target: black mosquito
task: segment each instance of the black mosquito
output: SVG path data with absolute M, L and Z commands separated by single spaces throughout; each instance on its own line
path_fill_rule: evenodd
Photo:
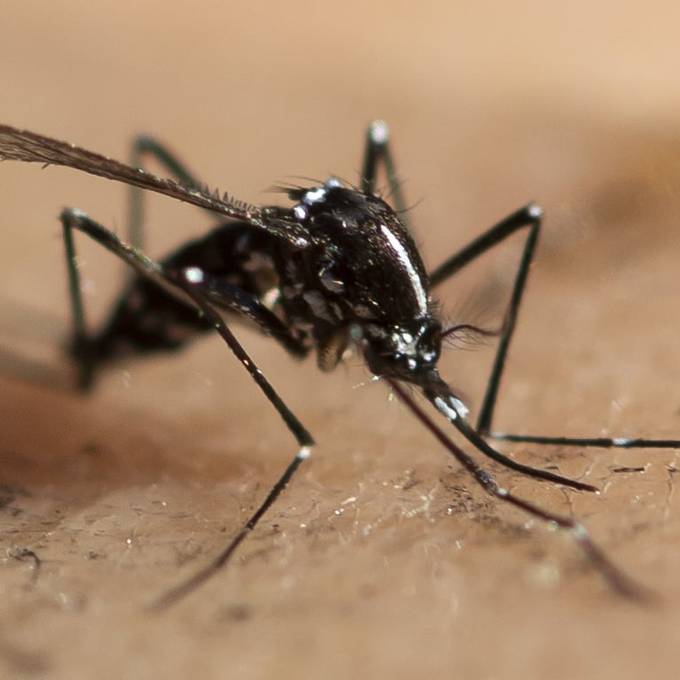
M 214 328 L 256 382 L 297 441 L 298 451 L 263 501 L 222 552 L 202 570 L 161 597 L 154 607 L 163 608 L 181 599 L 223 568 L 289 483 L 314 446 L 312 436 L 283 401 L 230 330 L 224 313 L 245 317 L 299 360 L 315 349 L 319 369 L 330 372 L 352 348 L 364 358 L 369 370 L 386 384 L 487 493 L 571 534 L 592 566 L 618 594 L 638 598 L 644 591 L 618 569 L 592 540 L 586 528 L 573 518 L 548 511 L 511 493 L 448 436 L 412 395 L 415 387 L 458 432 L 473 450 L 512 470 L 581 491 L 597 492 L 594 486 L 519 463 L 490 446 L 488 439 L 567 446 L 680 448 L 680 440 L 665 440 L 512 435 L 493 432 L 492 419 L 505 363 L 542 224 L 542 209 L 531 203 L 496 224 L 428 273 L 414 242 L 389 145 L 387 125 L 379 120 L 369 126 L 360 182 L 357 188 L 332 177 L 322 184 L 286 187 L 292 207 L 257 207 L 202 186 L 168 150 L 149 136 L 136 139 L 129 166 L 69 144 L 7 126 L 0 126 L 0 158 L 65 166 L 132 185 L 129 243 L 76 209 L 68 208 L 61 213 L 74 321 L 71 355 L 78 361 L 80 389 L 92 387 L 97 369 L 124 356 L 180 349 L 190 340 Z M 445 327 L 434 312 L 432 291 L 485 252 L 523 228 L 528 233 L 501 329 L 493 331 L 469 323 Z M 159 262 L 148 258 L 142 250 L 142 188 L 199 206 L 225 220 L 206 236 L 188 243 Z M 73 234 L 74 230 L 84 232 L 137 271 L 98 333 L 87 332 Z M 439 375 L 437 366 L 443 341 L 461 334 L 500 337 L 476 425 L 470 422 L 466 405 Z M 155 157 L 176 179 L 160 179 L 141 168 L 146 156 Z M 394 208 L 376 194 L 376 180 L 379 170 L 385 170 Z

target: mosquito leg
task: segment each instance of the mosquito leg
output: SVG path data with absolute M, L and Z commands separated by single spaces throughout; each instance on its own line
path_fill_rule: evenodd
M 599 493 L 599 489 L 595 486 L 579 481 L 542 469 L 523 464 L 505 455 L 491 446 L 483 435 L 479 434 L 466 419 L 467 409 L 436 372 L 432 372 L 421 386 L 424 395 L 431 403 L 475 448 L 480 453 L 507 468 L 533 478 L 563 485 L 578 490 Z
M 394 205 L 402 223 L 410 232 L 411 228 L 407 216 L 406 206 L 389 145 L 389 128 L 386 122 L 381 120 L 376 120 L 369 124 L 366 134 L 366 143 L 362 167 L 361 182 L 361 191 L 370 194 L 375 194 L 377 174 L 380 162 L 384 164 L 390 192 Z
M 420 421 L 458 461 L 484 490 L 501 501 L 515 506 L 532 516 L 568 532 L 582 549 L 585 556 L 592 568 L 597 571 L 616 593 L 630 599 L 649 599 L 650 593 L 620 570 L 594 542 L 586 528 L 580 523 L 570 517 L 551 512 L 518 497 L 505 488 L 499 485 L 490 473 L 476 463 L 473 459 L 454 443 L 420 407 L 400 383 L 386 376 L 385 379 L 392 389 Z
M 250 374 L 282 418 L 298 443 L 299 449 L 278 480 L 273 486 L 262 503 L 223 550 L 207 565 L 185 581 L 168 591 L 152 604 L 152 610 L 160 610 L 171 606 L 207 581 L 224 567 L 240 544 L 256 526 L 260 520 L 286 487 L 303 461 L 311 455 L 314 440 L 303 425 L 285 404 L 240 344 L 222 318 L 205 298 L 201 286 L 204 281 L 204 274 L 198 267 L 191 267 L 172 274 L 172 278 L 182 287 L 209 321 L 213 324 L 222 338 Z
M 78 264 L 73 234 L 73 223 L 65 211 L 61 216 L 67 268 L 69 293 L 72 313 L 73 333 L 69 350 L 76 359 L 79 367 L 77 385 L 80 390 L 86 391 L 92 387 L 96 361 L 90 339 L 87 333 L 86 322 Z
M 73 336 L 70 350 L 79 364 L 78 388 L 82 390 L 92 389 L 97 360 L 91 340 L 87 332 L 85 311 L 82 296 L 76 251 L 73 236 L 72 220 L 65 218 L 66 213 L 62 213 L 62 220 L 69 291 L 73 322 Z M 171 152 L 153 138 L 145 135 L 140 135 L 134 139 L 131 155 L 131 165 L 136 168 L 143 168 L 143 158 L 148 155 L 152 156 L 165 167 L 183 184 L 190 187 L 199 186 L 193 176 Z M 129 185 L 128 238 L 135 247 L 141 248 L 143 243 L 143 190 L 138 187 Z
M 477 432 L 466 420 L 467 409 L 446 384 L 436 373 L 432 373 L 422 386 L 423 394 L 440 413 L 482 454 L 507 468 L 523 474 L 532 478 L 559 484 L 583 491 L 599 492 L 598 488 L 592 485 L 556 474 L 550 471 L 525 465 L 503 454 L 491 446 L 482 435 Z
M 200 278 L 192 282 L 192 297 L 197 295 L 218 309 L 230 310 L 248 318 L 252 321 L 267 335 L 278 341 L 289 353 L 298 358 L 304 358 L 308 353 L 308 349 L 291 331 L 289 327 L 254 295 L 237 286 L 211 276 L 207 273 L 197 268 L 188 267 L 184 270 L 200 272 Z
M 166 271 L 163 266 L 147 257 L 137 249 L 121 241 L 117 236 L 77 210 L 67 209 L 62 212 L 62 221 L 72 229 L 82 231 L 130 265 L 137 271 L 166 288 L 174 289 L 182 298 L 190 300 L 214 327 L 274 407 L 297 442 L 298 450 L 264 500 L 223 551 L 203 569 L 158 599 L 151 607 L 155 610 L 163 609 L 177 602 L 207 581 L 224 567 L 240 544 L 249 534 L 284 490 L 304 460 L 309 458 L 315 442 L 308 431 L 287 406 L 235 337 L 223 319 L 206 297 L 206 279 L 204 273 L 197 267 Z
M 532 477 L 567 485 L 582 490 L 597 491 L 596 487 L 559 476 L 547 471 L 521 464 L 491 447 L 482 437 L 489 435 L 490 425 L 510 342 L 515 328 L 518 311 L 526 285 L 527 276 L 535 251 L 541 225 L 542 210 L 537 205 L 529 204 L 509 216 L 474 240 L 467 246 L 440 265 L 431 275 L 431 284 L 435 286 L 441 283 L 478 257 L 520 229 L 529 227 L 529 231 L 502 327 L 498 333 L 473 327 L 475 332 L 488 335 L 501 335 L 476 428 L 471 428 L 463 418 L 449 418 L 454 425 L 480 452 L 504 466 Z M 436 395 L 429 395 L 437 409 Z
M 260 520 L 277 499 L 289 483 L 303 461 L 310 457 L 313 445 L 302 445 L 281 476 L 272 487 L 265 499 L 224 549 L 206 566 L 178 585 L 167 591 L 150 605 L 151 611 L 161 611 L 175 604 L 198 588 L 225 567 L 240 544 L 254 529 Z
M 515 280 L 511 297 L 505 316 L 498 346 L 477 423 L 477 430 L 480 434 L 489 435 L 495 405 L 509 347 L 515 328 L 518 313 L 524 292 L 531 263 L 533 259 L 541 226 L 542 214 L 541 208 L 534 204 L 529 204 L 511 215 L 481 235 L 434 270 L 430 276 L 431 284 L 434 288 L 469 263 L 520 229 L 529 228 L 528 234 Z
M 541 225 L 541 209 L 537 206 L 530 204 L 510 216 L 484 233 L 435 269 L 430 277 L 432 287 L 442 283 L 472 261 L 521 228 L 529 227 L 529 232 L 516 277 L 512 295 L 501 331 L 499 344 L 486 390 L 476 428 L 479 434 L 499 440 L 519 443 L 608 448 L 680 448 L 680 440 L 673 439 L 622 438 L 542 436 L 508 434 L 491 430 L 494 409 L 509 347 L 515 327 L 519 308 L 525 288 L 529 269 L 534 256 Z
M 522 443 L 530 443 L 546 445 L 571 446 L 605 448 L 680 448 L 680 440 L 668 439 L 622 438 L 624 437 L 606 438 L 599 437 L 587 438 L 512 434 L 492 431 L 486 435 L 498 440 Z
M 144 169 L 144 158 L 150 156 L 154 158 L 164 167 L 183 185 L 191 188 L 200 186 L 198 182 L 180 161 L 163 145 L 152 137 L 145 135 L 139 135 L 134 139 L 130 157 L 131 167 Z M 143 232 L 144 220 L 143 204 L 144 200 L 144 192 L 141 188 L 130 185 L 129 190 L 128 217 L 128 240 L 134 246 L 141 249 L 144 245 L 144 236 Z
M 590 484 L 567 478 L 549 471 L 526 465 L 504 455 L 489 445 L 487 441 L 463 418 L 456 418 L 450 421 L 472 445 L 483 454 L 508 468 L 534 478 L 540 479 L 571 487 L 582 491 L 599 492 L 598 488 Z

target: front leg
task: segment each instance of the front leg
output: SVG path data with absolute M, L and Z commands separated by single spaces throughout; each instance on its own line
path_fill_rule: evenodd
M 468 264 L 519 230 L 525 228 L 529 230 L 516 276 L 510 301 L 505 314 L 504 322 L 490 377 L 488 381 L 477 424 L 477 430 L 480 434 L 489 435 L 494 409 L 510 344 L 515 328 L 518 314 L 525 290 L 529 270 L 534 257 L 542 221 L 542 209 L 534 204 L 529 204 L 509 216 L 478 237 L 435 269 L 430 275 L 431 285 L 435 287 L 445 281 Z

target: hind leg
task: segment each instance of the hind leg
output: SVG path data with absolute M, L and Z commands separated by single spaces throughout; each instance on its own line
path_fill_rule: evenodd
M 124 261 L 142 275 L 195 306 L 197 310 L 219 334 L 277 412 L 296 441 L 298 449 L 255 511 L 219 554 L 202 569 L 163 595 L 152 604 L 153 609 L 163 609 L 177 602 L 214 576 L 228 563 L 239 546 L 256 527 L 290 482 L 303 462 L 309 458 L 315 443 L 310 433 L 288 407 L 234 335 L 216 308 L 218 306 L 245 314 L 268 329 L 269 322 L 263 307 L 259 309 L 259 300 L 247 292 L 232 286 L 225 286 L 214 280 L 198 267 L 171 268 L 152 260 L 135 248 L 123 242 L 115 235 L 78 210 L 65 209 L 60 217 L 70 240 L 74 230 L 83 232 Z M 280 327 L 272 330 L 273 337 L 284 330 Z
M 73 331 L 69 349 L 69 353 L 76 359 L 78 366 L 77 388 L 85 392 L 92 388 L 96 361 L 92 344 L 88 336 L 81 284 L 71 220 L 66 218 L 63 212 L 61 217 L 65 250 L 68 284 L 72 315 Z
M 74 328 L 71 352 L 79 364 L 79 387 L 86 390 L 92 386 L 96 367 L 106 361 L 131 355 L 140 355 L 161 351 L 177 351 L 191 339 L 211 330 L 212 326 L 204 316 L 198 314 L 192 300 L 177 287 L 169 284 L 164 272 L 199 267 L 203 272 L 203 283 L 196 287 L 211 305 L 249 320 L 264 334 L 273 338 L 293 356 L 303 358 L 308 352 L 308 346 L 260 298 L 253 272 L 249 270 L 250 258 L 264 257 L 267 244 L 248 231 L 246 227 L 232 224 L 219 227 L 201 239 L 190 242 L 160 263 L 154 263 L 133 246 L 126 244 L 78 210 L 66 209 L 61 215 L 65 243 Z M 75 229 L 86 233 L 130 264 L 138 274 L 119 298 L 107 323 L 95 334 L 88 334 L 73 235 Z M 242 253 L 242 244 L 248 242 L 250 247 Z
M 138 135 L 133 142 L 130 158 L 130 163 L 132 167 L 145 169 L 144 160 L 149 155 L 168 170 L 172 176 L 185 186 L 195 188 L 199 187 L 199 182 L 180 160 L 162 144 L 152 137 L 147 135 Z M 130 184 L 129 189 L 128 212 L 128 239 L 131 244 L 140 249 L 144 247 L 144 190 Z
M 99 361 L 92 340 L 87 331 L 85 312 L 71 219 L 64 219 L 63 213 L 62 220 L 70 302 L 72 312 L 73 334 L 68 350 L 78 363 L 77 387 L 85 392 L 93 387 L 96 368 Z M 130 155 L 131 165 L 136 168 L 144 168 L 144 159 L 149 156 L 154 158 L 178 180 L 186 186 L 197 187 L 199 183 L 180 160 L 162 144 L 148 135 L 139 135 L 134 139 Z M 130 185 L 129 189 L 127 234 L 130 242 L 135 248 L 142 249 L 144 240 L 144 191 L 138 187 Z

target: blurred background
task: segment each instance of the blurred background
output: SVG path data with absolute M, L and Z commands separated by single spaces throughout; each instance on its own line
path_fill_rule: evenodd
M 114 230 L 125 230 L 125 187 L 67 170 L 1 163 L 0 404 L 0 587 L 6 605 L 0 615 L 0 666 L 5 677 L 185 677 L 368 677 L 640 677 L 654 657 L 660 676 L 677 639 L 679 512 L 674 492 L 675 454 L 655 451 L 613 452 L 505 446 L 511 456 L 598 484 L 605 492 L 595 499 L 502 473 L 509 487 L 530 500 L 583 519 L 617 563 L 662 595 L 668 607 L 648 608 L 622 603 L 587 569 L 573 543 L 480 495 L 421 428 L 356 361 L 328 376 L 291 360 L 270 342 L 244 330 L 238 335 L 320 443 L 315 458 L 223 576 L 165 617 L 151 618 L 142 608 L 154 596 L 218 552 L 285 463 L 294 444 L 242 370 L 214 337 L 177 356 L 130 363 L 103 376 L 97 393 L 86 399 L 67 389 L 74 376 L 62 352 L 69 320 L 58 212 L 75 205 Z M 0 122 L 47 134 L 126 161 L 134 134 L 145 131 L 168 143 L 200 178 L 249 202 L 279 201 L 266 189 L 293 176 L 358 178 L 365 126 L 374 117 L 389 121 L 396 160 L 426 263 L 432 267 L 480 231 L 532 199 L 546 208 L 546 225 L 497 413 L 500 429 L 543 434 L 678 437 L 680 432 L 680 352 L 677 348 L 680 240 L 679 9 L 674 3 L 427 2 L 148 3 L 4 0 L 0 54 Z M 499 318 L 522 241 L 517 238 L 441 289 L 443 316 L 453 319 L 470 310 Z M 149 198 L 147 251 L 156 256 L 210 227 L 205 214 L 167 199 Z M 107 253 L 80 241 L 91 323 L 101 320 L 123 281 L 121 268 Z M 491 355 L 491 347 L 445 355 L 441 370 L 477 407 Z M 27 548 L 43 560 L 39 574 L 19 555 Z

